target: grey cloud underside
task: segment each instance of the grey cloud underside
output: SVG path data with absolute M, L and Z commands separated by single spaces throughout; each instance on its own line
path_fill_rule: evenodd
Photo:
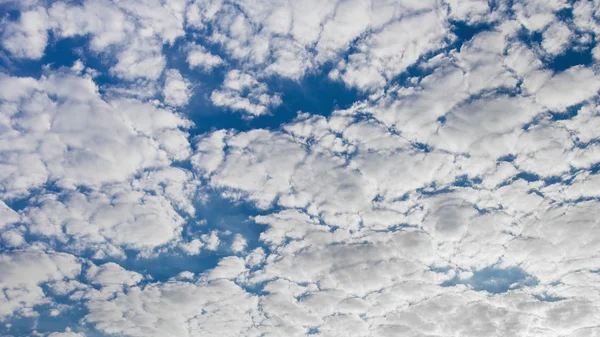
M 2 58 L 12 61 L 0 73 L 0 321 L 0 334 L 58 337 L 112 336 L 151 337 L 232 336 L 600 336 L 600 219 L 599 63 L 600 2 L 532 1 L 523 2 L 453 1 L 209 1 L 163 0 L 54 2 L 0 2 L 21 12 L 2 21 Z M 278 107 L 286 105 L 285 95 L 273 88 L 274 79 L 302 80 L 306 76 L 324 72 L 324 80 L 338 82 L 361 95 L 350 107 L 326 111 L 299 111 L 296 117 L 267 129 L 219 129 L 195 135 L 193 103 L 197 89 L 213 88 L 201 98 L 229 117 L 248 121 L 275 114 Z M 42 66 L 41 76 L 18 76 L 18 63 L 42 59 L 48 45 L 67 38 L 86 38 L 81 59 L 70 67 Z M 589 53 L 589 61 L 555 69 L 548 64 L 572 51 Z M 466 38 L 457 32 L 459 25 L 482 28 Z M 98 70 L 86 64 L 85 52 L 100 59 Z M 206 83 L 213 75 L 220 83 Z

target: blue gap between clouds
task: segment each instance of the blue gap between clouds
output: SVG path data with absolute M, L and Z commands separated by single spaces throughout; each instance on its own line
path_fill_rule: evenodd
M 54 34 L 49 30 L 49 41 L 44 52 L 44 56 L 38 60 L 17 60 L 12 58 L 9 60 L 0 58 L 0 67 L 8 70 L 11 76 L 39 78 L 44 72 L 43 67 L 48 65 L 50 69 L 57 69 L 63 67 L 71 67 L 77 60 L 81 59 L 85 66 L 100 71 L 102 74 L 94 79 L 97 85 L 101 86 L 105 83 L 111 82 L 111 78 L 108 74 L 108 67 L 105 60 L 102 60 L 102 56 L 90 51 L 87 47 L 91 39 L 87 36 L 78 36 L 56 40 Z
M 291 121 L 296 118 L 299 111 L 318 115 L 329 116 L 335 109 L 347 109 L 355 102 L 367 97 L 366 93 L 361 93 L 355 89 L 346 87 L 343 83 L 330 80 L 327 76 L 334 66 L 331 62 L 323 65 L 315 72 L 305 74 L 299 81 L 271 76 L 257 79 L 268 86 L 270 93 L 281 93 L 282 104 L 272 109 L 269 114 L 246 119 L 242 112 L 212 105 L 210 98 L 211 93 L 220 87 L 227 72 L 233 69 L 245 69 L 238 61 L 228 58 L 222 47 L 211 43 L 202 37 L 188 37 L 179 40 L 172 46 L 165 46 L 163 51 L 167 59 L 167 68 L 174 68 L 179 70 L 182 75 L 195 83 L 194 93 L 187 107 L 181 110 L 196 124 L 190 131 L 192 136 L 219 129 L 233 129 L 239 131 L 246 131 L 259 128 L 270 129 L 277 129 L 282 125 Z M 189 42 L 194 42 L 205 47 L 207 51 L 222 58 L 227 64 L 216 68 L 207 73 L 197 69 L 190 69 L 186 61 L 187 53 L 185 49 Z M 210 26 L 207 32 L 210 36 Z
M 77 303 L 58 297 L 53 298 L 58 305 L 65 304 L 69 305 L 69 309 L 65 311 L 62 307 L 60 314 L 54 317 L 50 315 L 51 306 L 47 304 L 38 305 L 33 308 L 39 313 L 39 317 L 33 317 L 13 316 L 7 319 L 0 327 L 0 336 L 29 336 L 33 330 L 43 334 L 47 334 L 55 332 L 64 332 L 67 328 L 71 328 L 73 332 L 82 333 L 87 337 L 108 337 L 109 335 L 101 333 L 88 324 L 86 325 L 77 323 L 89 312 L 82 302 Z M 7 322 L 11 326 L 6 326 Z
M 273 207 L 267 210 L 258 210 L 251 202 L 235 202 L 221 197 L 219 191 L 210 191 L 210 197 L 203 203 L 199 201 L 195 202 L 196 212 L 195 216 L 187 221 L 183 226 L 182 237 L 184 242 L 189 242 L 195 239 L 199 239 L 202 234 L 209 234 L 213 230 L 219 230 L 220 247 L 215 251 L 208 251 L 204 247 L 199 255 L 189 256 L 178 250 L 170 250 L 160 254 L 154 258 L 138 258 L 138 250 L 126 250 L 126 260 L 118 260 L 110 258 L 93 261 L 98 265 L 108 262 L 114 262 L 129 270 L 138 272 L 143 275 L 149 275 L 152 280 L 144 280 L 142 284 L 150 282 L 164 282 L 184 271 L 190 271 L 197 274 L 202 273 L 215 267 L 221 258 L 235 254 L 229 248 L 236 234 L 240 234 L 247 241 L 246 253 L 260 247 L 268 254 L 270 252 L 269 247 L 265 245 L 259 240 L 260 235 L 268 226 L 256 223 L 249 218 L 254 216 L 267 214 L 279 211 L 278 207 Z M 93 252 L 88 252 L 81 256 L 90 258 Z M 201 220 L 206 220 L 206 224 L 197 224 Z M 225 236 L 226 230 L 232 233 Z
M 105 259 L 93 261 L 98 265 L 108 262 L 113 262 L 117 263 L 127 270 L 135 271 L 143 275 L 149 275 L 151 279 L 143 281 L 141 285 L 152 282 L 164 282 L 184 271 L 190 271 L 196 274 L 202 273 L 215 267 L 221 258 L 235 254 L 229 249 L 236 233 L 242 235 L 247 242 L 245 252 L 249 252 L 256 248 L 261 246 L 268 254 L 269 250 L 259 239 L 260 234 L 266 229 L 266 225 L 257 224 L 248 218 L 252 216 L 265 214 L 269 212 L 257 210 L 251 203 L 236 203 L 221 197 L 216 190 L 210 196 L 205 204 L 198 202 L 194 203 L 197 210 L 196 215 L 184 224 L 182 234 L 183 242 L 189 242 L 195 239 L 199 239 L 202 234 L 209 234 L 213 230 L 219 230 L 220 245 L 216 251 L 209 251 L 203 246 L 199 255 L 190 256 L 179 250 L 170 250 L 152 258 L 144 258 L 138 257 L 138 250 L 126 250 L 126 260 Z M 197 224 L 201 220 L 206 220 L 206 224 Z M 225 231 L 230 231 L 231 235 L 224 235 Z
M 266 230 L 266 225 L 258 224 L 251 220 L 252 216 L 263 215 L 281 210 L 275 206 L 267 210 L 259 210 L 250 202 L 235 202 L 221 197 L 220 191 L 206 191 L 210 194 L 205 203 L 199 201 L 195 201 L 196 214 L 183 225 L 182 236 L 183 242 L 189 242 L 195 239 L 199 239 L 202 234 L 209 234 L 214 230 L 218 230 L 221 243 L 217 251 L 209 251 L 203 247 L 199 255 L 190 256 L 178 249 L 170 249 L 160 254 L 155 258 L 144 258 L 138 257 L 139 250 L 129 249 L 124 249 L 126 257 L 122 260 L 110 257 L 102 259 L 91 259 L 96 251 L 90 250 L 78 252 L 78 256 L 92 260 L 97 266 L 109 262 L 114 262 L 129 270 L 150 276 L 152 280 L 147 280 L 142 283 L 159 281 L 164 282 L 184 271 L 190 271 L 198 274 L 214 268 L 222 257 L 233 255 L 230 246 L 236 233 L 242 235 L 247 242 L 245 252 L 249 252 L 258 247 L 262 247 L 266 253 L 270 252 L 269 247 L 265 245 L 259 240 L 260 234 Z M 33 191 L 31 197 L 7 202 L 8 206 L 18 211 L 30 206 L 36 206 L 32 199 L 41 194 L 57 194 L 59 200 L 65 199 L 61 189 L 51 184 L 47 184 L 44 188 Z M 24 236 L 27 242 L 43 241 L 49 243 L 55 251 L 73 253 L 69 246 L 74 243 L 72 239 L 65 243 L 26 232 Z M 8 252 L 13 250 L 0 244 L 0 252 Z M 206 224 L 197 224 L 201 220 L 206 220 Z M 225 235 L 226 230 L 232 234 Z
M 456 275 L 453 279 L 445 281 L 440 285 L 443 287 L 449 287 L 461 284 L 470 285 L 475 291 L 486 291 L 494 294 L 507 292 L 511 289 L 516 289 L 524 287 L 534 286 L 538 284 L 538 280 L 533 276 L 522 269 L 518 267 L 500 268 L 494 266 L 490 266 L 473 272 L 472 276 L 467 279 L 459 279 Z M 516 286 L 511 287 L 514 283 Z
M 434 50 L 421 56 L 414 64 L 410 65 L 407 69 L 390 80 L 390 84 L 396 84 L 408 86 L 412 86 L 413 85 L 409 82 L 411 78 L 419 78 L 421 79 L 432 74 L 435 70 L 435 68 L 427 68 L 422 66 L 433 57 L 442 53 L 447 53 L 453 50 L 460 51 L 463 45 L 471 40 L 475 36 L 480 33 L 491 30 L 495 27 L 491 24 L 487 23 L 483 23 L 472 25 L 466 22 L 450 20 L 450 29 L 456 38 L 452 41 L 449 39 L 446 40 L 447 45 L 439 50 Z M 445 117 L 442 116 L 441 123 L 445 122 Z
M 7 321 L 11 326 L 0 325 L 0 336 L 12 335 L 17 336 L 26 336 L 34 330 L 40 333 L 47 334 L 54 332 L 62 332 L 69 328 L 74 332 L 78 333 L 82 333 L 87 337 L 105 337 L 110 336 L 96 330 L 91 324 L 75 324 L 84 318 L 89 312 L 85 305 L 85 301 L 73 300 L 69 299 L 71 293 L 64 295 L 57 295 L 51 289 L 48 282 L 40 285 L 46 297 L 51 298 L 53 303 L 58 305 L 52 305 L 45 303 L 34 306 L 34 310 L 40 315 L 36 317 L 25 317 L 17 315 L 10 317 Z M 85 264 L 82 269 L 82 273 L 75 280 L 86 284 L 84 276 L 88 268 Z M 53 309 L 59 309 L 61 313 L 57 316 L 52 316 L 49 312 Z M 93 286 L 98 290 L 99 286 Z
M 592 42 L 582 45 L 574 46 L 555 56 L 544 56 L 541 60 L 547 68 L 556 72 L 560 72 L 572 67 L 580 65 L 585 66 L 590 66 L 593 62 L 593 57 L 592 50 L 594 47 L 594 43 L 596 36 L 592 33 Z M 523 27 L 519 33 L 520 40 L 533 50 L 541 50 L 541 44 L 543 40 L 542 32 L 531 32 L 524 28 Z M 556 18 L 560 21 L 567 22 L 573 19 L 572 8 L 565 8 L 555 13 Z
M 254 129 L 276 129 L 297 117 L 298 112 L 306 112 L 317 115 L 329 116 L 335 109 L 347 109 L 355 102 L 364 98 L 364 94 L 360 94 L 354 89 L 348 89 L 341 83 L 333 82 L 327 78 L 327 72 L 323 71 L 318 74 L 308 74 L 297 82 L 289 79 L 281 79 L 271 78 L 264 80 L 271 92 L 281 93 L 282 104 L 271 110 L 269 114 L 248 119 L 243 117 L 242 113 L 212 106 L 209 94 L 220 86 L 222 75 L 212 84 L 204 83 L 196 90 L 192 99 L 186 110 L 186 114 L 195 124 L 191 131 L 192 136 L 219 129 L 234 129 L 238 131 L 248 131 Z M 215 78 L 214 74 L 208 78 Z

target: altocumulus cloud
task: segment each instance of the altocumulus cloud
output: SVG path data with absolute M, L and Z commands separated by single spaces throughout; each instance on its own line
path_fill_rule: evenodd
M 0 336 L 73 337 L 114 336 L 141 337 L 246 336 L 537 336 L 584 337 L 600 335 L 600 62 L 600 1 L 369 0 L 293 1 L 201 0 L 84 0 L 80 1 L 0 0 Z

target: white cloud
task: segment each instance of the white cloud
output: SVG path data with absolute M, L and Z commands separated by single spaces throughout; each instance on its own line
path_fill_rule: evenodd
M 550 23 L 555 20 L 554 12 L 556 12 L 568 6 L 567 2 L 562 0 L 553 0 L 549 1 L 541 0 L 534 0 L 515 4 L 512 8 L 516 13 L 516 17 L 519 22 L 524 25 L 525 28 L 532 31 L 539 31 L 545 28 Z
M 570 41 L 572 33 L 568 26 L 564 23 L 560 22 L 554 22 L 544 31 L 543 36 L 542 47 L 549 53 L 554 55 L 562 53 L 567 48 Z
M 209 234 L 202 234 L 201 238 L 207 250 L 213 251 L 217 250 L 220 244 L 220 240 L 217 234 L 217 231 L 211 231 L 211 233 Z
M 163 92 L 164 99 L 167 104 L 175 107 L 187 105 L 192 94 L 190 86 L 192 84 L 186 79 L 175 69 L 169 69 L 166 73 L 166 77 Z
M 80 249 L 87 247 L 104 250 L 106 245 L 124 246 L 135 249 L 152 248 L 178 238 L 184 220 L 173 208 L 169 200 L 162 195 L 155 195 L 137 190 L 133 190 L 126 184 L 113 186 L 101 192 L 90 192 L 85 194 L 78 192 L 67 192 L 59 197 L 53 194 L 39 196 L 37 202 L 39 206 L 27 208 L 24 212 L 30 225 L 29 230 L 37 234 L 55 238 L 61 241 L 66 241 L 70 238 L 75 239 L 74 248 Z
M 206 50 L 203 46 L 199 45 L 192 45 L 189 49 L 187 56 L 187 62 L 190 68 L 195 68 L 200 67 L 204 72 L 209 72 L 213 69 L 224 64 L 224 61 L 218 56 L 212 54 Z
M 90 46 L 94 51 L 101 52 L 109 51 L 114 53 L 110 58 L 118 61 L 111 68 L 112 74 L 120 78 L 128 80 L 145 79 L 158 80 L 166 64 L 162 51 L 163 44 L 172 44 L 185 33 L 183 27 L 187 1 L 183 0 L 160 1 L 156 0 L 140 0 L 114 3 L 106 0 L 87 0 L 79 4 L 68 4 L 61 1 L 55 2 L 46 9 L 41 6 L 22 14 L 18 22 L 10 23 L 4 30 L 3 46 L 18 58 L 40 59 L 48 42 L 48 30 L 52 30 L 56 38 L 63 38 L 87 35 L 91 37 Z M 158 12 L 155 8 L 162 8 Z
M 125 293 L 119 293 L 114 299 L 93 301 L 87 304 L 89 313 L 84 319 L 99 330 L 109 334 L 122 334 L 134 337 L 148 337 L 170 335 L 183 337 L 201 335 L 238 336 L 242 335 L 253 336 L 260 335 L 253 326 L 260 321 L 257 298 L 247 293 L 231 281 L 222 279 L 213 281 L 204 286 L 189 283 L 175 282 L 153 284 L 142 288 L 132 287 Z M 133 321 L 127 317 L 139 317 Z
M 240 253 L 244 251 L 247 245 L 247 242 L 244 238 L 244 237 L 239 234 L 236 234 L 233 241 L 231 245 L 231 250 L 235 253 Z
M 21 13 L 19 21 L 9 23 L 4 26 L 2 37 L 3 37 L 2 46 L 13 54 L 16 58 L 37 59 L 42 58 L 48 39 L 48 16 L 46 10 L 39 7 L 33 10 Z
M 212 104 L 219 107 L 226 107 L 235 111 L 239 111 L 243 112 L 249 117 L 263 115 L 269 113 L 269 109 L 279 106 L 282 102 L 278 94 L 269 95 L 267 85 L 256 80 L 252 75 L 235 70 L 227 72 L 221 88 L 212 92 L 211 97 Z
M 50 180 L 63 187 L 71 187 L 79 185 L 97 186 L 103 183 L 123 181 L 143 167 L 168 165 L 171 160 L 186 157 L 189 152 L 189 145 L 184 132 L 179 128 L 189 126 L 190 122 L 168 110 L 161 109 L 149 104 L 131 100 L 121 99 L 110 101 L 103 100 L 91 78 L 62 73 L 52 73 L 39 79 L 2 76 L 0 82 L 3 92 L 1 99 L 5 114 L 2 122 L 5 131 L 0 135 L 3 171 L 0 175 L 0 183 L 3 187 L 3 194 L 10 196 L 26 193 L 27 189 L 38 188 Z
M 471 24 L 475 24 L 487 21 L 493 21 L 498 19 L 498 11 L 492 12 L 488 1 L 482 0 L 446 0 L 445 2 L 449 5 L 451 18 L 458 21 L 463 21 Z M 501 6 L 503 4 L 494 4 L 497 6 Z
M 385 26 L 378 32 L 369 36 L 357 45 L 358 51 L 348 56 L 348 61 L 339 63 L 335 71 L 329 75 L 334 79 L 341 79 L 346 85 L 363 90 L 372 90 L 384 86 L 387 82 L 417 61 L 421 56 L 444 46 L 443 39 L 447 36 L 448 32 L 441 13 L 430 11 L 423 14 L 411 16 L 391 23 Z M 414 26 L 419 26 L 420 30 L 415 30 Z
M 76 333 L 68 330 L 64 332 L 54 332 L 48 335 L 48 337 L 85 337 L 85 334 L 81 333 Z
M 33 310 L 34 306 L 48 302 L 46 295 L 40 284 L 55 280 L 61 280 L 65 278 L 74 278 L 80 273 L 81 267 L 75 256 L 69 254 L 46 251 L 34 247 L 15 251 L 9 254 L 5 253 L 0 255 L 0 269 L 3 271 L 0 276 L 0 287 L 5 295 L 0 300 L 0 317 L 20 313 L 26 315 Z
M 251 252 L 246 256 L 246 264 L 250 266 L 250 267 L 254 267 L 262 263 L 265 259 L 266 255 L 264 251 L 260 246 L 259 248 L 257 248 Z
M 204 243 L 197 239 L 195 239 L 187 243 L 181 245 L 181 247 L 186 254 L 191 255 L 198 255 L 204 245 Z
M 0 181 L 3 195 L 8 198 L 23 197 L 35 197 L 35 204 L 29 204 L 18 214 L 5 206 L 4 227 L 19 222 L 22 216 L 28 232 L 65 243 L 73 238 L 67 249 L 93 249 L 98 259 L 106 256 L 119 257 L 123 256 L 122 245 L 139 250 L 156 247 L 178 239 L 184 220 L 178 212 L 193 214 L 194 210 L 191 200 L 197 185 L 189 171 L 168 167 L 172 161 L 186 159 L 191 152 L 184 128 L 192 124 L 172 111 L 132 99 L 116 98 L 110 101 L 105 101 L 88 75 L 78 76 L 64 71 L 43 76 L 39 80 L 4 76 L 0 81 L 3 88 L 2 103 L 6 114 L 3 119 L 4 131 L 0 136 L 3 171 Z M 1 235 L 7 244 L 18 246 L 22 244 L 22 233 L 10 231 Z M 53 183 L 61 192 L 49 193 L 43 190 L 46 183 Z M 79 187 L 85 187 L 84 192 L 74 190 Z M 36 196 L 28 195 L 36 189 Z
M 251 199 L 256 200 L 260 207 L 267 208 L 277 194 L 289 189 L 291 175 L 295 167 L 306 155 L 299 145 L 286 135 L 274 134 L 261 130 L 256 130 L 248 133 L 244 133 L 227 140 L 229 150 L 224 162 L 219 163 L 220 170 L 211 177 L 211 183 L 218 187 L 233 188 L 248 192 Z M 216 163 L 199 159 L 193 162 L 198 170 L 210 170 Z M 244 154 L 248 149 L 256 155 L 246 157 Z M 197 146 L 200 148 L 204 147 L 204 140 Z M 212 143 L 213 137 L 205 140 Z M 209 167 L 203 166 L 209 163 Z
M 596 75 L 591 69 L 580 66 L 575 66 L 555 75 L 543 84 L 536 94 L 539 102 L 551 110 L 562 111 L 566 108 L 572 105 L 577 104 L 597 94 L 600 89 L 600 76 Z
M 215 15 L 219 10 L 224 2 L 221 0 L 194 0 L 196 1 L 191 1 L 186 12 L 186 23 L 189 28 L 204 28 L 206 23 L 210 20 L 214 18 Z
M 20 215 L 8 206 L 2 201 L 0 201 L 0 230 L 1 230 L 8 225 L 18 222 L 20 219 Z
M 166 64 L 166 60 L 161 51 L 162 45 L 159 41 L 152 39 L 143 40 L 137 38 L 129 42 L 126 47 L 121 50 L 117 56 L 118 62 L 110 70 L 118 77 L 128 80 L 133 80 L 139 78 L 144 78 L 152 80 L 157 80 L 160 76 Z
M 1 235 L 3 243 L 8 247 L 17 247 L 22 245 L 26 242 L 22 234 L 18 231 L 14 230 L 10 230 L 5 232 Z
M 128 271 L 115 263 L 110 262 L 99 266 L 92 265 L 86 272 L 86 277 L 91 283 L 105 286 L 110 285 L 122 285 L 131 286 L 137 284 L 142 280 L 142 276 L 137 273 Z
M 81 6 L 76 6 L 62 2 L 55 2 L 48 10 L 50 16 L 52 20 L 52 28 L 62 37 L 72 37 L 87 34 L 91 34 L 92 38 L 90 42 L 90 47 L 96 51 L 100 51 L 113 45 L 126 42 L 135 29 L 135 24 L 128 19 L 126 14 L 119 9 L 113 2 L 101 0 L 84 1 Z

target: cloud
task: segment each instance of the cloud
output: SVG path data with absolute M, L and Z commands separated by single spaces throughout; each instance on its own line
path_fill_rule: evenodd
M 126 42 L 134 32 L 135 28 L 135 24 L 129 20 L 126 13 L 122 11 L 112 2 L 100 0 L 84 1 L 80 6 L 68 4 L 64 2 L 55 2 L 48 10 L 52 23 L 52 27 L 62 38 L 73 37 L 80 35 L 91 34 L 90 47 L 94 50 L 99 52 L 111 46 L 120 44 Z
M 319 1 L 301 6 L 297 4 L 278 1 L 270 3 L 258 3 L 246 1 L 238 1 L 235 6 L 217 1 L 198 1 L 191 5 L 188 11 L 188 22 L 191 26 L 201 29 L 207 27 L 212 29 L 210 40 L 222 46 L 229 57 L 243 62 L 257 71 L 266 70 L 267 73 L 297 80 L 310 71 L 327 62 L 338 62 L 343 52 L 356 40 L 363 45 L 359 49 L 365 51 L 369 48 L 377 49 L 376 45 L 380 43 L 382 47 L 369 57 L 359 52 L 353 56 L 353 61 L 346 70 L 344 64 L 340 62 L 340 70 L 345 70 L 343 78 L 347 85 L 367 89 L 367 86 L 375 85 L 376 72 L 384 72 L 382 62 L 391 61 L 384 53 L 397 54 L 391 49 L 389 41 L 383 41 L 393 35 L 392 31 L 397 28 L 394 23 L 402 20 L 407 28 L 413 21 L 402 19 L 420 15 L 424 12 L 440 12 L 434 2 L 419 2 L 407 1 L 399 3 L 360 1 Z M 442 46 L 439 41 L 414 41 L 416 52 L 408 56 L 406 51 L 402 52 L 404 63 L 397 70 L 387 71 L 382 76 L 390 77 L 416 61 L 420 54 L 431 50 L 430 44 Z M 402 34 L 402 41 L 397 42 L 397 51 L 408 48 L 406 34 Z M 437 21 L 440 27 L 444 18 L 435 18 L 424 15 L 420 20 Z M 358 83 L 360 76 L 368 74 L 373 78 Z M 429 32 L 422 37 L 435 39 Z M 366 68 L 365 63 L 372 63 L 374 67 Z M 387 25 L 390 33 L 384 33 Z M 379 80 L 376 85 L 382 86 Z
M 0 201 L 0 215 L 1 213 L 0 219 L 2 219 L 0 223 L 0 230 L 9 225 L 17 222 L 21 219 L 20 215 L 11 208 L 9 207 L 2 201 L 1 203 Z
M 252 117 L 262 115 L 269 113 L 269 109 L 279 106 L 283 102 L 278 94 L 273 95 L 269 95 L 267 85 L 256 80 L 252 75 L 235 70 L 231 70 L 226 75 L 221 88 L 212 92 L 210 98 L 214 106 L 229 108 L 234 111 L 240 111 L 245 113 L 248 117 Z
M 254 326 L 254 322 L 259 320 L 258 303 L 257 299 L 244 291 L 230 280 L 214 280 L 205 286 L 181 282 L 159 283 L 142 288 L 132 287 L 125 293 L 121 292 L 113 299 L 106 301 L 92 301 L 87 304 L 89 314 L 84 318 L 88 323 L 92 324 L 99 330 L 109 334 L 124 334 L 128 336 L 162 336 L 166 333 L 176 336 L 211 335 L 229 336 L 250 335 L 258 335 Z M 130 316 L 135 316 L 139 318 L 134 321 L 126 318 Z
M 189 49 L 187 56 L 187 62 L 190 68 L 195 68 L 199 67 L 205 72 L 209 72 L 215 68 L 224 64 L 223 59 L 218 56 L 212 54 L 206 50 L 203 46 L 199 45 L 192 45 Z
M 39 285 L 54 280 L 61 280 L 65 278 L 74 278 L 81 272 L 81 267 L 74 255 L 49 251 L 44 251 L 42 247 L 32 247 L 24 250 L 17 250 L 8 254 L 4 253 L 0 255 L 0 266 L 3 271 L 0 281 L 0 287 L 5 295 L 0 300 L 0 317 L 18 313 L 25 316 L 32 315 L 34 306 L 42 304 L 48 301 L 45 292 Z
M 548 109 L 556 111 L 563 111 L 568 107 L 579 103 L 597 94 L 600 89 L 600 77 L 588 68 L 580 66 L 575 66 L 555 75 L 543 84 L 536 94 L 540 103 L 547 107 Z M 564 89 L 569 88 L 569 90 Z
M 128 80 L 133 80 L 139 78 L 144 78 L 152 80 L 157 80 L 160 76 L 166 64 L 166 61 L 161 51 L 162 46 L 158 40 L 147 40 L 133 39 L 117 56 L 118 62 L 110 70 L 118 77 Z
M 86 272 L 86 278 L 91 281 L 92 284 L 99 284 L 104 286 L 109 285 L 124 285 L 131 286 L 137 284 L 142 280 L 142 276 L 137 273 L 128 271 L 115 263 L 109 262 L 98 267 L 93 265 Z
M 50 337 L 84 337 L 86 336 L 82 333 L 76 333 L 68 330 L 64 332 L 54 332 L 47 336 Z
M 75 247 L 91 245 L 101 249 L 104 242 L 113 243 L 118 247 L 122 245 L 136 249 L 140 249 L 164 244 L 178 236 L 184 220 L 172 207 L 168 200 L 161 196 L 155 196 L 138 191 L 128 190 L 126 186 L 120 186 L 104 193 L 90 193 L 85 195 L 77 192 L 66 193 L 59 202 L 56 195 L 49 194 L 39 197 L 39 206 L 26 209 L 25 213 L 31 226 L 30 232 L 66 241 L 70 238 L 76 239 Z
M 571 38 L 571 32 L 568 26 L 561 22 L 555 22 L 548 28 L 544 31 L 543 36 L 542 46 L 548 53 L 553 54 L 561 54 L 565 50 L 569 43 Z
M 534 31 L 540 31 L 555 19 L 554 13 L 569 6 L 564 2 L 559 0 L 557 1 L 534 1 L 516 4 L 513 8 L 516 12 L 516 19 L 529 30 Z
M 247 243 L 245 239 L 240 234 L 236 234 L 233 241 L 231 245 L 231 250 L 235 253 L 239 253 L 244 251 L 247 246 Z
M 48 41 L 48 30 L 52 30 L 56 39 L 90 35 L 90 48 L 97 52 L 114 51 L 110 58 L 116 60 L 111 69 L 113 75 L 126 80 L 147 79 L 157 81 L 166 65 L 166 61 L 161 49 L 164 44 L 172 44 L 184 34 L 183 26 L 186 7 L 186 1 L 172 0 L 162 3 L 158 1 L 138 1 L 118 3 L 104 0 L 88 0 L 78 4 L 68 4 L 62 1 L 54 2 L 47 8 L 39 6 L 21 15 L 19 21 L 6 26 L 3 33 L 3 46 L 16 58 L 41 59 Z M 156 6 L 162 7 L 162 11 L 155 11 Z
M 163 93 L 164 99 L 167 104 L 175 107 L 179 106 L 183 106 L 187 104 L 192 94 L 190 86 L 191 86 L 190 82 L 184 78 L 177 70 L 173 69 L 169 69 L 166 73 L 165 86 L 164 84 Z
M 122 181 L 146 166 L 166 166 L 172 160 L 189 154 L 189 145 L 181 127 L 189 126 L 190 122 L 168 110 L 158 108 L 150 104 L 124 99 L 105 101 L 99 94 L 95 84 L 89 76 L 80 77 L 69 73 L 52 73 L 39 79 L 11 77 L 5 75 L 0 78 L 0 85 L 3 89 L 2 103 L 6 110 L 6 117 L 3 122 L 5 130 L 2 135 L 3 173 L 0 177 L 4 196 L 13 196 L 25 194 L 27 190 L 40 187 L 49 181 L 64 187 L 73 187 L 78 185 L 97 186 L 104 183 Z M 19 146 L 9 146 L 10 142 Z
M 446 44 L 442 41 L 448 33 L 447 28 L 440 17 L 441 14 L 432 11 L 419 15 L 410 16 L 402 18 L 385 26 L 378 32 L 361 41 L 357 47 L 358 51 L 349 55 L 348 60 L 340 62 L 334 71 L 330 74 L 330 78 L 342 80 L 346 85 L 363 90 L 373 90 L 383 86 L 390 80 L 414 63 L 424 54 L 443 47 Z M 421 28 L 417 31 L 411 28 L 418 24 Z
M 2 46 L 16 57 L 30 59 L 38 59 L 42 57 L 48 40 L 47 27 L 48 16 L 46 12 L 43 8 L 39 8 L 22 13 L 18 21 L 9 23 L 3 27 L 3 39 Z

